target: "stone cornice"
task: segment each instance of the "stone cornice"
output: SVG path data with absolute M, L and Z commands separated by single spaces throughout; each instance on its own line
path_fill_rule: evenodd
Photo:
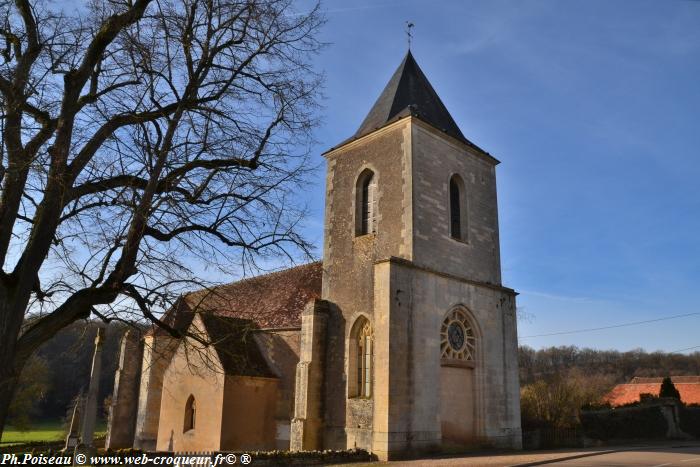
M 375 261 L 374 265 L 388 262 L 427 272 L 458 281 L 479 287 L 483 287 L 507 293 L 515 296 L 520 295 L 513 289 L 499 285 L 478 281 L 456 275 L 435 270 L 435 269 L 420 265 L 412 261 L 405 259 L 392 256 L 391 257 Z
M 449 144 L 459 149 L 474 155 L 493 165 L 499 165 L 500 161 L 488 153 L 475 146 L 469 145 L 437 129 L 428 123 L 415 116 L 408 115 L 397 119 L 378 129 L 373 132 L 355 139 L 350 139 L 343 142 L 337 146 L 332 148 L 321 154 L 326 158 L 365 143 L 377 137 L 406 123 L 410 124 L 413 123 Z

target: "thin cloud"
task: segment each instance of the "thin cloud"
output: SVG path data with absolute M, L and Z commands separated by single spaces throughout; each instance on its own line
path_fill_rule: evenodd
M 591 297 L 572 296 L 555 294 L 530 290 L 519 289 L 518 292 L 522 295 L 528 295 L 540 297 L 554 300 L 567 301 L 584 302 L 588 302 L 603 301 L 603 300 Z
M 331 15 L 332 14 L 343 13 L 355 11 L 360 11 L 401 6 L 405 6 L 407 2 L 393 2 L 391 3 L 373 4 L 349 7 L 330 8 L 328 9 L 322 8 L 321 11 L 322 13 Z M 289 16 L 299 16 L 307 14 L 311 11 L 309 11 L 290 14 Z

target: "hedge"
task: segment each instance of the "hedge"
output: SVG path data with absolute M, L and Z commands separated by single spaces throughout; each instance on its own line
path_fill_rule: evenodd
M 581 412 L 581 421 L 585 435 L 590 438 L 602 440 L 617 439 L 664 438 L 668 430 L 668 425 L 659 406 L 645 407 L 644 406 L 626 408 L 585 412 Z
M 680 414 L 680 426 L 682 431 L 697 438 L 700 438 L 700 407 L 692 406 L 686 406 L 681 409 Z

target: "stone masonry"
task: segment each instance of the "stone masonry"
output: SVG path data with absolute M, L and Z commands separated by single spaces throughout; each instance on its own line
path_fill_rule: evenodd
M 129 448 L 133 446 L 135 434 L 135 427 L 141 367 L 142 344 L 139 333 L 132 330 L 125 333 L 121 340 L 118 367 L 116 371 L 112 402 L 109 409 L 109 425 L 105 447 L 113 449 Z
M 451 403 L 439 394 L 441 374 L 439 328 L 444 315 L 457 304 L 469 309 L 479 330 L 477 362 L 473 371 L 472 399 L 475 442 L 518 448 L 520 444 L 515 293 L 501 285 L 495 176 L 496 160 L 439 132 L 418 118 L 407 117 L 326 154 L 328 165 L 327 216 L 324 257 L 323 298 L 333 304 L 327 335 L 324 447 L 339 449 L 350 447 L 366 448 L 384 459 L 427 450 L 439 449 L 442 443 L 440 405 Z M 348 397 L 350 338 L 350 329 L 359 316 L 367 316 L 374 328 L 373 397 L 369 400 Z M 355 179 L 368 167 L 377 177 L 378 204 L 377 233 L 358 237 L 353 230 L 356 197 Z M 467 185 L 469 238 L 462 242 L 449 237 L 446 188 L 451 174 L 459 173 Z

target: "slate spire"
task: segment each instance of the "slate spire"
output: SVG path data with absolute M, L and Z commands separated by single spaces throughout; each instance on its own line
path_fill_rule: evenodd
M 420 68 L 409 50 L 405 57 L 353 137 L 358 138 L 386 125 L 393 120 L 410 115 L 417 117 L 451 136 L 468 144 L 473 145 L 464 136 L 424 74 Z

